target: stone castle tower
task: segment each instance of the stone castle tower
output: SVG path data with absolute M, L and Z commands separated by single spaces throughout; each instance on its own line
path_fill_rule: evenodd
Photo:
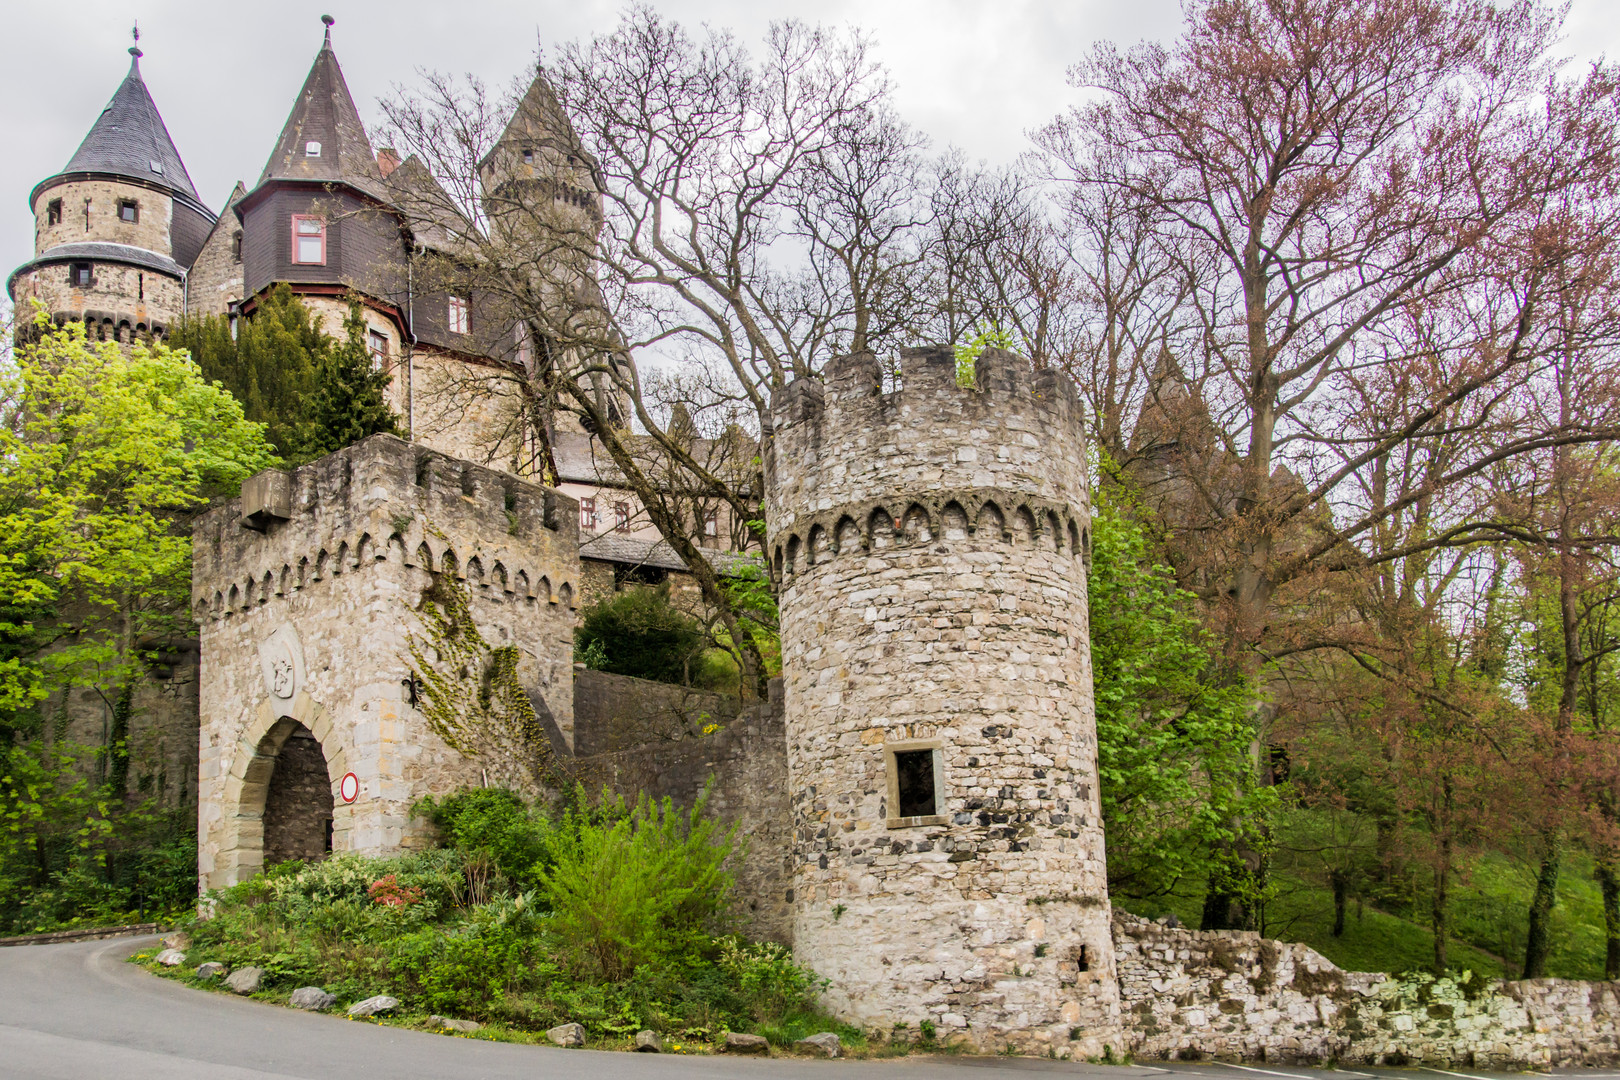
M 964 1038 L 982 1049 L 1012 1045 L 1038 1052 L 1095 1055 L 1121 1045 L 1098 788 L 1086 599 L 1089 511 L 1080 406 L 1060 372 L 1032 376 L 1025 360 L 989 350 L 978 361 L 975 388 L 959 387 L 951 349 L 903 351 L 899 390 L 885 394 L 876 358 L 857 354 L 830 363 L 822 381 L 796 381 L 775 401 L 767 512 L 778 567 L 793 844 L 794 939 L 796 955 L 832 981 L 828 1004 L 848 1020 L 875 1028 L 932 1022 L 943 1038 Z
M 129 72 L 64 169 L 35 186 L 29 200 L 35 219 L 35 257 L 12 272 L 7 283 L 21 321 L 30 317 L 30 303 L 38 300 L 55 322 L 83 321 L 94 337 L 128 342 L 145 335 L 161 336 L 184 313 L 186 273 L 217 221 L 199 197 L 142 78 L 139 66 L 141 49 L 132 46 Z

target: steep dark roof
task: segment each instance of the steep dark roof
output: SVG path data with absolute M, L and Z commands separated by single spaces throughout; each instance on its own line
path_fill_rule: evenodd
M 458 211 L 453 200 L 416 155 L 412 154 L 389 174 L 385 182 L 391 194 L 391 202 L 405 217 L 417 242 L 425 247 L 442 252 L 451 252 L 463 243 L 461 239 L 470 234 L 474 227 Z
M 201 202 L 188 173 L 140 74 L 138 49 L 131 49 L 132 59 L 128 74 L 60 175 L 83 173 L 107 174 L 131 178 L 181 194 L 201 206 Z
M 382 174 L 333 50 L 329 31 L 260 177 L 258 187 L 273 179 L 347 184 L 385 203 L 390 201 Z M 309 143 L 319 143 L 319 156 L 312 157 L 306 152 Z
M 581 559 L 635 566 L 647 566 L 676 571 L 689 571 L 686 565 L 667 542 L 649 540 L 610 532 L 582 534 L 579 550 Z M 721 575 L 731 575 L 762 564 L 756 555 L 705 548 L 705 556 Z
M 63 244 L 48 249 L 12 272 L 7 278 L 7 293 L 11 292 L 17 276 L 39 266 L 79 261 L 111 262 L 139 267 L 163 273 L 179 280 L 185 275 L 185 269 L 172 259 L 146 249 L 117 243 L 92 241 Z

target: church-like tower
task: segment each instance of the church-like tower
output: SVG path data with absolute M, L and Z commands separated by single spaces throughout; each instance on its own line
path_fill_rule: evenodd
M 129 73 L 66 166 L 34 187 L 29 201 L 36 220 L 34 259 L 15 270 L 7 281 L 20 323 L 26 328 L 34 300 L 58 323 L 83 320 L 94 337 L 128 342 L 147 335 L 162 337 L 184 310 L 186 272 L 215 223 L 215 216 L 201 201 L 140 74 L 141 49 L 132 46 Z
M 1099 798 L 1086 591 L 1089 509 L 1081 408 L 1061 372 L 1031 373 L 1027 360 L 991 349 L 979 359 L 974 387 L 959 386 L 955 356 L 947 349 L 902 351 L 899 389 L 885 394 L 879 362 L 870 353 L 833 360 L 822 382 L 800 379 L 775 399 L 766 513 L 778 570 L 794 865 L 794 952 L 831 982 L 828 1003 L 852 1022 L 880 1030 L 931 1023 L 945 1038 L 964 1038 L 979 1048 L 1090 1056 L 1121 1046 Z

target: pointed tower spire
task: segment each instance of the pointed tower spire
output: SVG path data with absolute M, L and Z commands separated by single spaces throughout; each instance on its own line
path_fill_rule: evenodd
M 181 194 L 202 205 L 184 164 L 143 81 L 139 67 L 142 51 L 136 43 L 128 49 L 132 61 L 125 79 L 60 174 L 97 173 L 128 177 Z M 139 40 L 138 26 L 132 30 L 132 38 Z
M 373 150 L 331 44 L 332 16 L 321 16 L 325 31 L 322 45 L 257 184 L 275 180 L 310 181 L 347 184 L 386 203 L 388 196 Z

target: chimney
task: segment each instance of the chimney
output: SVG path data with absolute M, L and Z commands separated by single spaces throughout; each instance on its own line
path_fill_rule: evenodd
M 383 177 L 387 178 L 400 164 L 400 159 L 395 149 L 391 147 L 384 147 L 377 150 L 377 163 Z

